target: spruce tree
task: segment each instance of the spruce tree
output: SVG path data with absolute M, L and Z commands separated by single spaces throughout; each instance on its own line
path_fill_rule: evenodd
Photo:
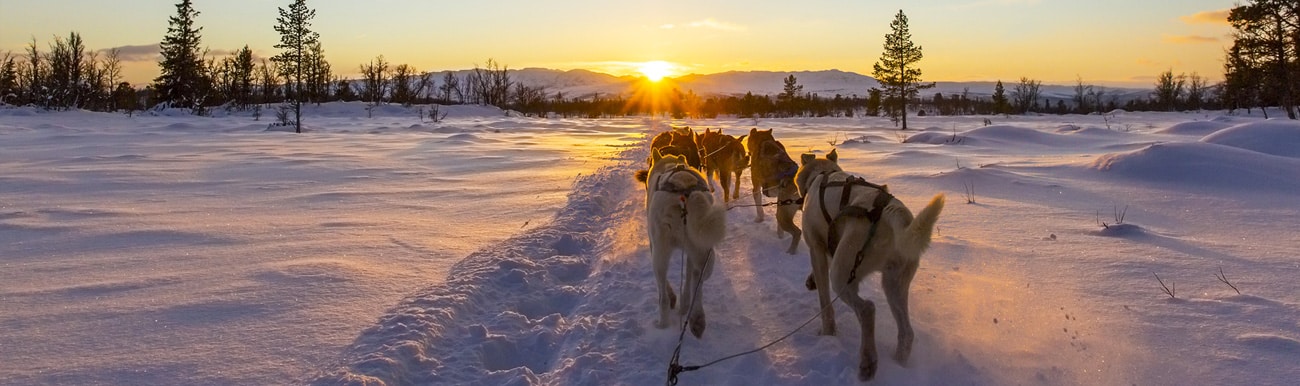
M 880 59 L 873 67 L 873 75 L 881 85 L 888 113 L 893 117 L 901 117 L 902 129 L 907 130 L 906 112 L 908 102 L 917 96 L 920 90 L 934 87 L 934 83 L 921 83 L 922 70 L 914 66 L 923 58 L 922 47 L 912 43 L 906 16 L 901 9 L 891 24 L 891 33 L 885 35 L 884 49 Z
M 1010 108 L 1009 102 L 1002 82 L 998 80 L 995 86 L 994 92 L 992 96 L 992 101 L 994 105 L 994 114 L 1006 114 L 1009 112 Z
M 315 10 L 306 8 L 306 0 L 294 0 L 287 10 L 279 7 L 280 16 L 276 19 L 278 24 L 273 28 L 281 35 L 281 42 L 273 47 L 282 49 L 281 53 L 271 59 L 278 63 L 286 79 L 286 99 L 292 106 L 294 113 L 295 132 L 301 133 L 301 108 L 306 96 L 304 92 L 305 75 L 309 75 L 309 57 L 313 45 L 318 45 L 319 34 L 310 30 L 311 22 L 315 15 Z
M 168 33 L 160 44 L 161 61 L 159 63 L 161 73 L 155 80 L 156 97 L 159 102 L 168 103 L 175 107 L 194 108 L 201 102 L 198 94 L 203 87 L 203 78 L 204 66 L 200 44 L 202 27 L 195 26 L 195 17 L 200 13 L 193 8 L 190 0 L 183 0 L 176 5 L 177 14 L 169 18 Z

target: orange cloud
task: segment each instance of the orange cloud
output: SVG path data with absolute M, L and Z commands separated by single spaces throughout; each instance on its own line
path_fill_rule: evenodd
M 1212 24 L 1229 25 L 1228 18 L 1230 11 L 1228 8 L 1223 10 L 1207 11 L 1199 12 L 1193 15 L 1181 16 L 1180 18 L 1184 23 L 1191 24 Z
M 1214 37 L 1210 37 L 1197 35 L 1163 35 L 1161 40 L 1167 43 L 1178 44 L 1191 44 L 1212 43 L 1216 43 L 1220 40 Z

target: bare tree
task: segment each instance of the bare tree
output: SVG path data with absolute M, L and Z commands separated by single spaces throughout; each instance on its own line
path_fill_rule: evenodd
M 393 68 L 391 78 L 392 90 L 390 100 L 391 102 L 409 106 L 412 104 L 416 94 L 414 89 L 413 78 L 415 78 L 415 69 L 407 64 L 399 64 Z
M 1157 79 L 1154 94 L 1157 105 L 1161 106 L 1167 111 L 1174 111 L 1178 109 L 1178 102 L 1184 95 L 1186 84 L 1186 77 L 1183 73 L 1175 76 L 1171 69 L 1160 74 Z
M 1080 114 L 1087 114 L 1090 112 L 1088 105 L 1093 92 L 1093 85 L 1085 85 L 1082 80 L 1081 76 L 1077 76 L 1076 83 L 1074 89 L 1073 100 L 1075 104 L 1076 112 Z M 1101 106 L 1097 104 L 1097 109 L 1100 110 Z
M 1021 77 L 1020 81 L 1015 87 L 1012 92 L 1012 98 L 1018 113 L 1023 114 L 1030 111 L 1034 106 L 1040 95 L 1041 81 L 1030 79 L 1026 77 Z
M 372 104 L 373 105 L 380 103 L 387 94 L 389 82 L 389 64 L 385 61 L 384 56 L 380 55 L 367 64 L 361 65 L 360 69 L 363 77 L 362 85 L 362 89 L 360 93 L 361 100 Z
M 445 103 L 450 103 L 454 94 L 457 102 L 463 102 L 463 94 L 460 85 L 459 78 L 451 71 L 447 71 L 443 77 L 443 84 L 438 88 L 441 100 Z
M 1200 110 L 1207 96 L 1209 89 L 1207 80 L 1194 71 L 1187 79 L 1186 100 L 1186 108 L 1193 110 Z

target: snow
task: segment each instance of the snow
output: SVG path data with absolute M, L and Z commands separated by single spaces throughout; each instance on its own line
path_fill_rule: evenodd
M 642 187 L 631 177 L 646 161 L 648 136 L 674 125 L 719 128 L 738 136 L 753 127 L 770 128 L 792 153 L 839 151 L 843 168 L 883 185 L 915 210 L 937 191 L 950 198 L 911 291 L 916 341 L 909 367 L 882 356 L 876 384 L 1287 384 L 1300 374 L 1300 234 L 1300 171 L 1295 122 L 1210 112 L 1194 114 L 1124 112 L 1109 116 L 919 117 L 908 120 L 925 131 L 898 132 L 885 118 L 728 119 L 680 121 L 639 118 L 597 120 L 520 118 L 489 107 L 443 106 L 449 117 L 438 124 L 416 118 L 421 107 L 381 106 L 368 112 L 360 103 L 334 103 L 306 108 L 307 135 L 276 131 L 245 113 L 135 115 L 0 108 L 0 353 L 0 384 L 661 384 L 678 337 L 678 328 L 655 329 L 656 299 L 645 237 Z M 696 365 L 761 346 L 792 331 L 818 311 L 814 294 L 802 288 L 809 269 L 806 246 L 788 256 L 772 221 L 754 224 L 752 207 L 729 211 L 728 237 L 717 251 L 719 265 L 703 289 L 710 322 L 703 338 L 682 341 L 682 365 Z M 840 336 L 818 336 L 812 325 L 763 351 L 679 375 L 681 384 L 855 384 L 859 332 L 851 311 L 836 304 Z M 896 330 L 878 285 L 863 285 L 863 295 L 880 302 L 876 336 L 880 353 L 892 353 Z M 1173 286 L 1175 297 L 1164 294 L 1154 275 Z M 675 258 L 669 280 L 678 285 L 680 260 Z M 740 202 L 750 205 L 747 176 Z M 1240 294 L 1215 278 L 1221 271 Z

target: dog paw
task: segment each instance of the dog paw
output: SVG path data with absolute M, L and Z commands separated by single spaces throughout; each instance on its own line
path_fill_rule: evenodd
M 878 364 L 876 360 L 872 360 L 868 358 L 863 358 L 863 360 L 859 367 L 859 375 L 858 373 L 859 380 L 864 382 L 869 381 L 874 378 L 877 370 Z
M 829 327 L 824 327 L 819 330 L 818 333 L 819 336 L 833 336 L 837 335 L 836 328 L 833 326 Z
M 703 334 L 707 324 L 703 313 L 700 313 L 693 316 L 690 321 L 690 330 L 692 334 L 698 339 L 702 338 L 702 334 Z
M 653 323 L 654 327 L 658 329 L 665 329 L 668 327 L 669 323 L 665 320 L 658 320 Z
M 787 250 L 786 253 L 789 255 L 796 255 L 798 249 L 796 245 Z
M 813 275 L 811 274 L 810 273 L 805 281 L 805 286 L 809 291 L 816 290 L 817 286 Z
M 908 367 L 908 362 L 910 355 L 910 347 L 906 349 L 900 346 L 896 351 L 893 358 L 900 366 L 904 367 Z

